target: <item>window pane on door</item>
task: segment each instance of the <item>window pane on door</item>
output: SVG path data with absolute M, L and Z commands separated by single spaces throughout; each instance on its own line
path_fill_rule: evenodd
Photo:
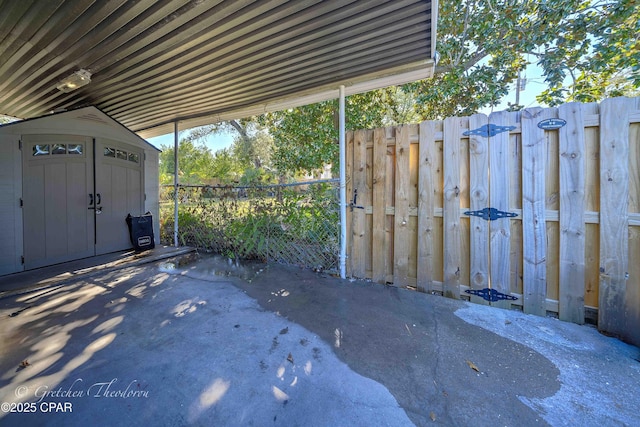
M 68 154 L 78 154 L 82 155 L 83 153 L 83 145 L 81 144 L 68 144 Z
M 50 149 L 50 148 L 49 144 L 45 144 L 41 145 L 34 145 L 33 148 L 33 154 L 31 155 L 36 156 L 49 155 Z
M 52 154 L 56 155 L 61 154 L 65 154 L 67 153 L 65 144 L 53 144 L 52 153 Z

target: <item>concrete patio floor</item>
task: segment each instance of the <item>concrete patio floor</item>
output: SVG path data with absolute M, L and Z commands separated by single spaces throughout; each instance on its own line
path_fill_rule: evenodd
M 164 260 L 97 271 L 24 293 L 13 291 L 0 299 L 0 425 L 153 425 L 180 426 L 184 425 L 377 426 L 432 425 L 463 426 L 583 426 L 640 425 L 640 349 L 601 335 L 593 328 L 359 281 L 347 281 L 291 267 L 259 264 L 236 265 L 218 257 L 207 256 L 190 264 Z

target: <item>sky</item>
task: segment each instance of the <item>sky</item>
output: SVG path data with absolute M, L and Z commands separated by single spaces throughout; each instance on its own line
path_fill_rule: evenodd
M 538 106 L 546 107 L 546 105 L 541 105 L 537 102 L 536 98 L 546 87 L 542 73 L 542 69 L 534 63 L 528 65 L 525 71 L 521 72 L 521 78 L 526 79 L 525 88 L 520 93 L 520 104 L 526 108 Z M 493 111 L 502 111 L 508 109 L 508 101 L 515 104 L 516 98 L 515 83 L 513 83 L 510 88 L 510 93 L 502 99 L 498 106 L 485 108 L 480 111 L 482 113 L 489 114 Z
M 213 153 L 219 150 L 230 146 L 233 142 L 234 135 L 229 133 L 223 133 L 210 136 L 205 140 L 205 144 Z M 147 139 L 147 141 L 158 148 L 162 146 L 174 146 L 174 133 L 169 134 Z M 181 131 L 179 135 L 180 139 L 186 131 Z

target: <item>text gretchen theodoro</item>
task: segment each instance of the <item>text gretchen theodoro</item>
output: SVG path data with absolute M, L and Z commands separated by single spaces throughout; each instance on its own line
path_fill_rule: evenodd
M 140 388 L 140 384 L 137 380 L 133 380 L 127 383 L 122 382 L 118 384 L 119 380 L 115 378 L 107 382 L 97 382 L 83 387 L 84 380 L 79 378 L 74 381 L 70 386 L 66 388 L 61 386 L 57 388 L 53 388 L 46 385 L 39 386 L 32 388 L 34 397 L 39 398 L 38 402 L 50 398 L 63 398 L 61 399 L 90 397 L 93 398 L 148 398 L 148 390 L 144 390 Z M 29 393 L 29 388 L 25 387 L 16 387 L 16 397 L 21 398 L 30 398 Z

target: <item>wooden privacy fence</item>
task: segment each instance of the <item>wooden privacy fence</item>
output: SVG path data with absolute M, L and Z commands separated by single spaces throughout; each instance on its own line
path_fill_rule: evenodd
M 502 112 L 450 118 L 413 125 L 347 132 L 348 249 L 348 271 L 351 276 L 444 295 L 453 298 L 468 298 L 473 302 L 503 307 L 520 306 L 525 312 L 543 316 L 549 312 L 557 314 L 560 319 L 582 324 L 587 319 L 597 320 L 600 330 L 640 346 L 640 98 L 615 98 L 592 104 L 569 103 L 556 108 L 532 108 L 517 112 Z

